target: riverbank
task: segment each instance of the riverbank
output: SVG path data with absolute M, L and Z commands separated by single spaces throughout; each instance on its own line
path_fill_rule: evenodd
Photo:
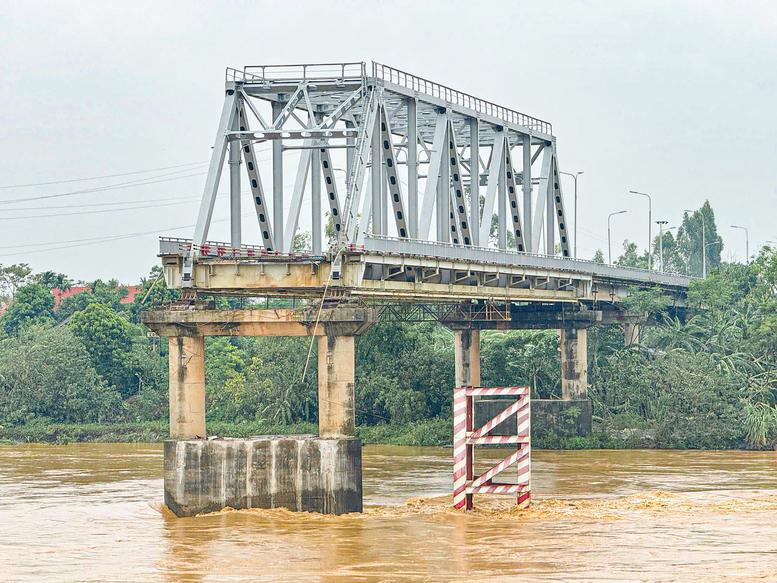
M 773 449 L 770 447 L 752 448 L 744 440 L 716 439 L 711 432 L 706 439 L 701 439 L 695 434 L 680 432 L 669 435 L 661 434 L 646 426 L 626 426 L 622 423 L 594 421 L 592 434 L 584 437 L 562 437 L 550 431 L 533 431 L 532 442 L 535 448 L 557 450 L 604 449 L 675 449 L 726 450 Z M 0 443 L 38 443 L 61 444 L 81 442 L 110 443 L 151 443 L 164 441 L 169 433 L 167 423 L 146 421 L 102 424 L 33 423 L 15 426 L 0 426 Z M 451 446 L 451 420 L 444 417 L 402 424 L 357 425 L 357 435 L 364 444 L 418 446 Z M 261 421 L 232 423 L 216 421 L 208 421 L 208 435 L 243 438 L 258 435 L 316 434 L 317 424 L 304 422 L 286 425 L 274 424 Z
M 150 443 L 164 441 L 168 434 L 168 425 L 163 422 L 124 422 L 126 423 L 94 424 L 32 423 L 18 426 L 0 426 L 0 442 L 13 443 L 39 443 L 62 444 L 78 442 L 104 442 Z M 357 427 L 357 435 L 365 444 L 423 446 L 449 446 L 451 442 L 451 420 L 439 418 L 404 424 L 361 425 Z M 260 422 L 229 423 L 213 421 L 208 423 L 208 433 L 212 435 L 236 437 L 246 437 L 258 435 L 316 434 L 318 425 L 312 423 L 299 423 L 288 425 L 280 425 Z M 627 446 L 625 442 L 608 438 L 601 434 L 595 434 L 591 436 L 563 439 L 550 435 L 535 437 L 535 446 L 551 449 L 620 448 Z

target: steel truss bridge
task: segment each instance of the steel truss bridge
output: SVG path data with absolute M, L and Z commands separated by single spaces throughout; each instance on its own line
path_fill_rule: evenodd
M 604 302 L 615 305 L 635 287 L 661 287 L 672 306 L 682 306 L 690 279 L 681 275 L 613 266 L 573 258 L 560 180 L 557 147 L 550 123 L 379 63 L 339 63 L 335 64 L 266 65 L 227 70 L 224 101 L 196 225 L 191 239 L 161 238 L 160 252 L 168 285 L 193 298 L 198 292 L 341 299 L 354 298 L 391 303 L 455 304 L 464 301 L 503 306 L 521 302 L 585 306 Z M 229 175 L 230 242 L 212 242 L 207 238 L 226 161 Z M 257 221 L 251 234 L 257 245 L 243 244 L 241 183 L 246 179 Z M 272 167 L 268 177 L 261 172 L 255 146 L 264 143 L 272 146 Z M 310 248 L 297 249 L 302 209 L 310 218 Z M 284 153 L 294 151 L 298 156 L 296 167 L 287 172 Z

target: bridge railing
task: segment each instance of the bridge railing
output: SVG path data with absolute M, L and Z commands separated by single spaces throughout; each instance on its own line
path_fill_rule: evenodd
M 263 65 L 253 65 L 245 66 L 242 70 L 233 68 L 226 68 L 226 81 L 240 81 L 260 83 L 273 82 L 297 83 L 306 81 L 331 82 L 335 83 L 348 80 L 363 80 L 366 75 L 366 64 L 362 62 L 348 62 L 344 63 L 319 63 L 297 64 Z
M 416 91 L 442 99 L 449 103 L 468 108 L 477 112 L 510 122 L 545 134 L 552 135 L 552 125 L 544 120 L 510 109 L 432 81 L 380 63 L 372 62 L 372 75 L 377 78 Z

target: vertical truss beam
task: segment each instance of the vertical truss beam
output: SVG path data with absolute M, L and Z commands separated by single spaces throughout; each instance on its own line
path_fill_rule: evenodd
M 228 159 L 230 178 L 230 244 L 233 249 L 240 249 L 242 242 L 241 187 L 241 174 L 240 170 L 241 160 L 241 143 L 235 139 L 229 142 L 229 159 Z M 233 119 L 232 129 L 239 130 L 241 123 L 238 114 Z M 237 106 L 239 115 L 243 113 L 242 98 L 239 96 Z
M 283 149 L 281 140 L 273 140 L 272 147 L 273 183 L 273 225 L 275 249 L 279 250 L 284 248 L 283 232 L 284 224 L 284 215 L 283 208 L 284 204 L 283 183 Z M 272 113 L 273 119 L 277 119 L 283 109 L 282 103 L 278 102 L 272 102 Z
M 447 150 L 446 139 L 447 127 L 448 121 L 445 113 L 438 113 L 428 169 L 422 204 L 419 228 L 418 238 L 428 240 L 431 226 L 432 215 L 435 205 L 442 161 L 444 155 Z
M 273 251 L 275 247 L 273 240 L 273 233 L 268 210 L 266 205 L 265 196 L 257 165 L 257 160 L 253 144 L 250 140 L 243 140 L 241 144 L 253 200 L 255 210 L 260 230 L 263 246 L 268 251 Z M 245 110 L 242 106 L 239 111 L 239 127 L 240 131 L 250 131 Z
M 418 146 L 417 123 L 417 103 L 415 98 L 410 98 L 407 102 L 407 119 L 408 126 L 407 141 L 408 149 L 407 153 L 408 193 L 408 216 L 407 220 L 410 237 L 415 238 L 418 236 Z
M 451 232 L 454 244 L 472 245 L 472 238 L 467 210 L 467 206 L 462 179 L 462 172 L 461 163 L 457 146 L 454 129 L 449 122 L 448 135 L 450 176 L 452 188 L 452 200 L 453 210 L 452 215 L 455 216 L 455 231 Z
M 517 252 L 525 252 L 525 244 L 524 240 L 520 214 L 520 207 L 517 192 L 516 174 L 513 166 L 511 148 L 507 145 L 505 158 L 507 183 L 508 205 L 512 221 L 512 228 L 515 239 Z
M 485 200 L 481 217 L 479 238 L 481 247 L 488 244 L 492 219 L 494 212 L 494 205 L 496 198 L 503 157 L 504 136 L 502 130 L 496 132 L 494 142 L 491 148 L 491 155 L 489 165 L 487 188 Z
M 316 149 L 311 151 L 311 217 L 312 221 L 311 232 L 311 249 L 314 255 L 320 255 L 322 247 L 322 225 L 321 192 L 321 149 Z
M 401 188 L 392 140 L 392 134 L 388 116 L 384 107 L 380 107 L 380 134 L 382 154 L 388 186 L 388 192 L 391 200 L 393 212 L 397 233 L 400 238 L 407 238 L 409 234 Z
M 474 117 L 470 119 L 470 220 L 472 244 L 476 246 L 480 245 L 479 233 L 480 217 L 480 199 L 479 194 L 480 188 L 479 133 L 479 119 Z

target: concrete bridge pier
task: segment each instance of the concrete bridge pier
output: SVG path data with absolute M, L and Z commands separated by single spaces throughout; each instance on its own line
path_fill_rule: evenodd
M 177 336 L 168 338 L 169 352 L 169 418 L 171 439 L 194 439 L 206 437 L 205 400 L 205 361 L 204 336 Z
M 455 383 L 457 387 L 464 386 L 480 386 L 480 331 L 475 329 L 464 328 L 462 329 L 454 329 L 455 357 Z
M 143 314 L 143 322 L 158 334 L 169 337 L 170 440 L 164 446 L 164 501 L 177 516 L 189 516 L 226 508 L 286 508 L 291 510 L 338 514 L 362 511 L 361 443 L 355 436 L 355 338 L 375 322 L 375 312 L 369 309 L 339 306 L 318 311 L 312 316 L 292 310 L 223 310 L 203 309 L 154 311 Z M 301 336 L 317 341 L 319 372 L 319 435 L 262 436 L 245 439 L 206 437 L 205 336 Z
M 318 401 L 319 433 L 320 437 L 355 437 L 355 336 L 336 336 L 328 335 L 318 337 Z
M 561 377 L 562 400 L 575 400 L 588 399 L 588 355 L 587 328 L 569 327 L 562 327 L 560 331 Z

